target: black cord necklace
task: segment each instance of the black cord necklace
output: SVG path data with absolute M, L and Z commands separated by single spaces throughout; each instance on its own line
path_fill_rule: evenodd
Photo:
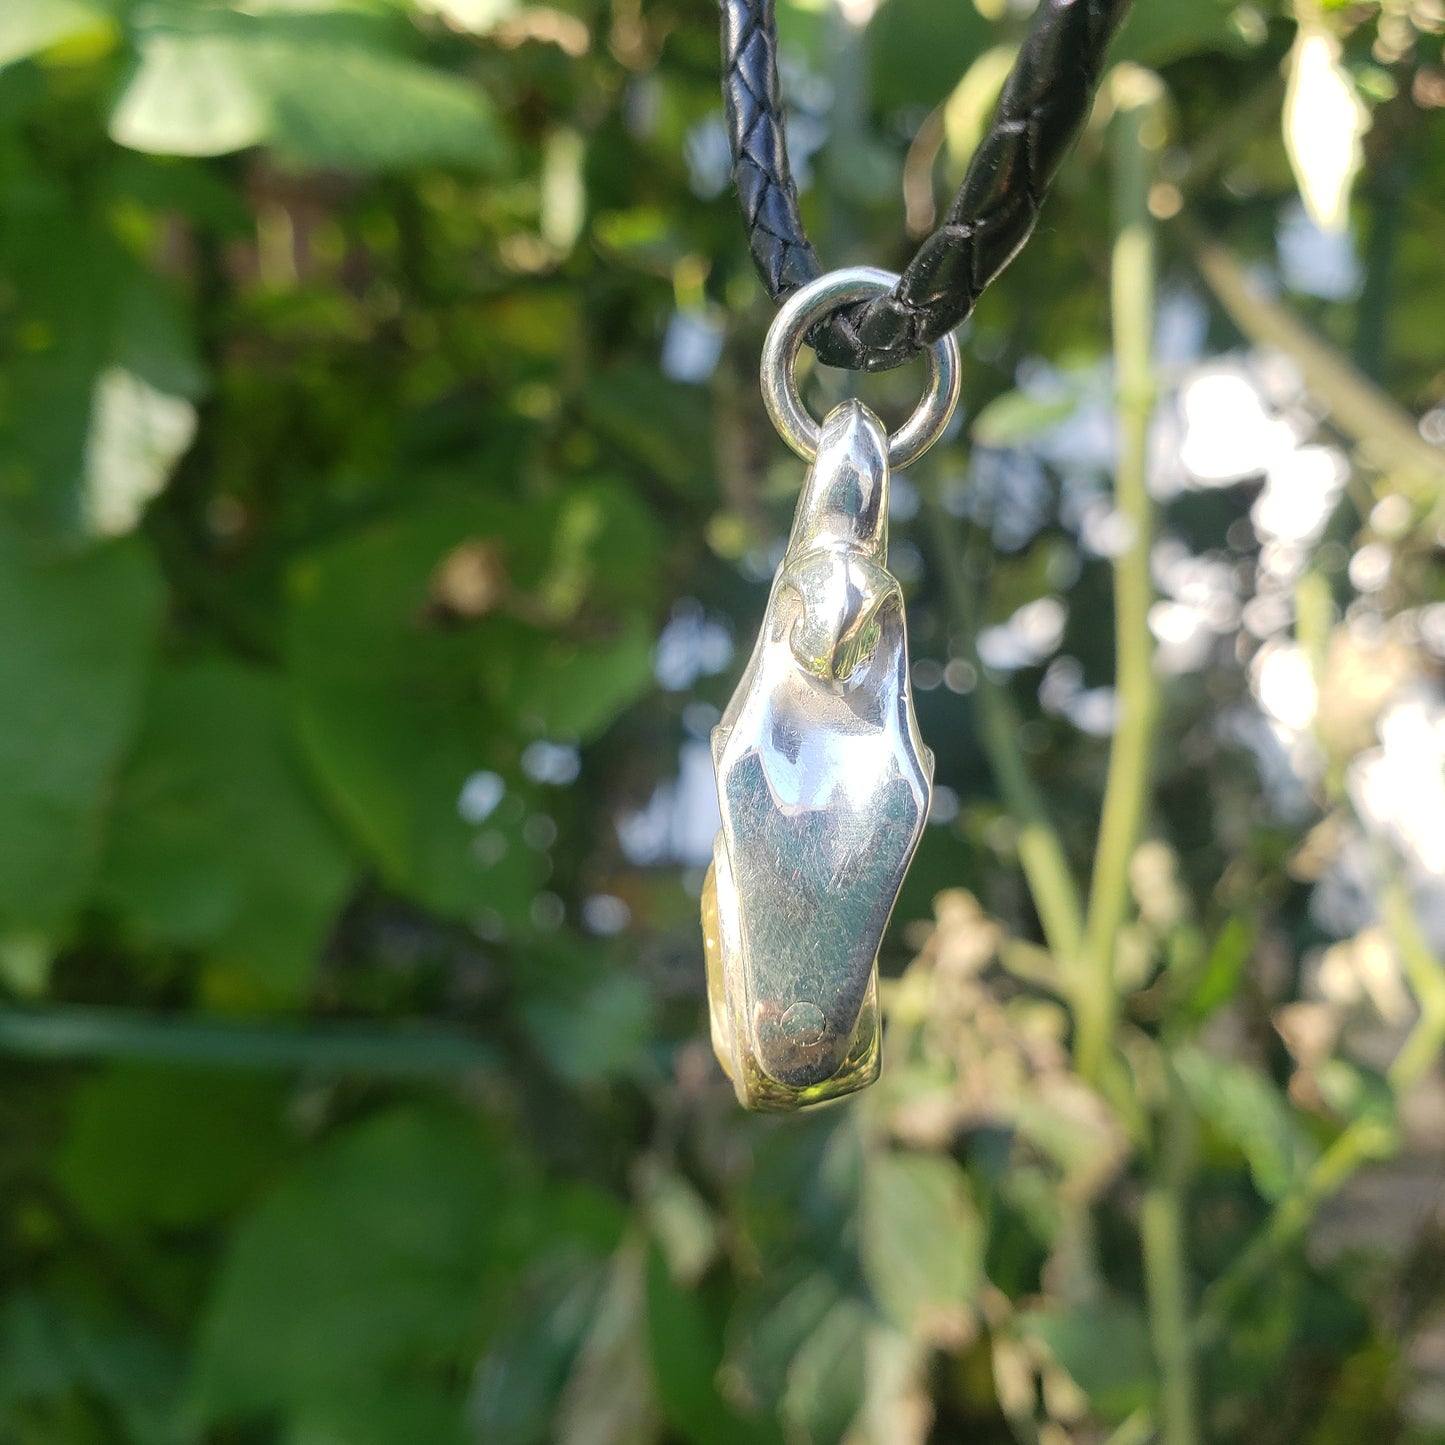
M 865 1087 L 881 1068 L 876 955 L 928 814 L 934 761 L 919 732 L 912 700 L 902 590 L 887 568 L 889 471 L 917 458 L 942 435 L 959 396 L 959 353 L 952 331 L 1030 235 L 1046 190 L 1087 113 L 1108 43 L 1126 10 L 1127 0 L 1042 0 L 992 121 L 942 226 L 928 238 L 901 277 L 863 267 L 824 273 L 804 230 L 786 153 L 777 78 L 774 0 L 721 0 L 726 101 L 737 186 L 755 262 L 780 311 L 764 344 L 761 369 L 763 400 L 783 439 L 811 464 L 751 661 L 711 739 L 721 821 L 702 897 L 713 1048 L 744 1106 L 793 1109 Z M 793 369 L 805 338 L 824 361 L 858 370 L 886 370 L 920 354 L 929 362 L 928 390 L 913 417 L 892 435 L 865 405 L 846 400 L 818 424 L 802 406 Z
M 1087 116 L 1109 44 L 1128 10 L 1128 0 L 1041 0 L 994 115 L 941 226 L 927 237 L 891 292 L 834 312 L 807 337 L 823 362 L 848 369 L 882 372 L 912 359 L 967 318 L 984 289 L 1001 272 L 1031 234 L 1047 190 Z M 778 78 L 775 0 L 720 0 L 723 90 L 736 188 L 755 265 L 773 300 L 779 304 L 823 272 L 803 226 L 797 192 L 788 161 Z

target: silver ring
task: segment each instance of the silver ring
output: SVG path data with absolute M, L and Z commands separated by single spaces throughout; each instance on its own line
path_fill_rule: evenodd
M 802 288 L 787 300 L 769 329 L 761 356 L 761 386 L 766 409 L 781 437 L 809 463 L 817 457 L 821 426 L 808 414 L 799 395 L 795 371 L 797 355 L 806 335 L 817 323 L 841 306 L 891 292 L 900 277 L 876 268 L 856 267 L 829 272 Z M 928 369 L 928 386 L 923 398 L 906 424 L 888 437 L 888 460 L 891 468 L 900 469 L 922 456 L 943 435 L 958 399 L 960 388 L 960 363 L 957 343 L 951 332 L 932 344 L 924 354 Z

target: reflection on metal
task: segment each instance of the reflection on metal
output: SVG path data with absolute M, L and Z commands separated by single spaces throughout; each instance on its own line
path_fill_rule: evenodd
M 880 942 L 927 815 L 934 759 L 920 740 L 911 699 L 902 595 L 887 569 L 888 435 L 875 415 L 853 400 L 827 416 L 751 661 L 712 740 L 722 821 L 704 891 L 703 918 L 714 1048 L 742 1103 L 753 1108 L 791 1109 L 856 1090 L 876 1079 L 880 1063 L 876 962 Z
M 841 306 L 888 293 L 900 279 L 897 274 L 869 267 L 850 267 L 827 273 L 795 292 L 780 309 L 765 339 L 760 368 L 761 391 L 768 413 L 783 440 L 809 463 L 819 454 L 820 427 L 807 413 L 798 391 L 795 363 L 804 340 L 815 325 Z M 924 394 L 913 415 L 886 440 L 886 457 L 891 468 L 902 469 L 926 453 L 945 432 L 958 398 L 961 384 L 959 351 L 952 334 L 946 334 L 922 353 L 928 371 Z

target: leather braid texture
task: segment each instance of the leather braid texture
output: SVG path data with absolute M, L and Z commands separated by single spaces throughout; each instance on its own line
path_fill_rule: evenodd
M 1002 271 L 1032 233 L 1044 195 L 1088 115 L 1107 50 L 1128 9 L 1128 0 L 1040 0 L 989 128 L 975 152 L 960 189 L 940 227 L 923 242 L 893 293 L 837 311 L 808 337 L 822 362 L 854 370 L 883 371 L 905 363 L 968 317 L 986 286 Z M 798 196 L 788 163 L 778 77 L 775 0 L 721 0 L 724 99 L 733 159 L 733 174 L 755 265 L 773 300 L 780 302 L 822 273 L 818 258 L 802 226 Z

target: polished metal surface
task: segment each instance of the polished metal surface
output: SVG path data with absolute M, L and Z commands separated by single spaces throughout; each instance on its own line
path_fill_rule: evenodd
M 879 1072 L 876 953 L 925 822 L 934 760 L 920 740 L 912 703 L 903 602 L 898 582 L 887 570 L 888 434 L 867 407 L 849 400 L 826 417 L 753 655 L 712 741 L 722 822 L 705 888 L 703 913 L 714 1048 L 742 1103 L 754 1108 L 795 1108 L 862 1088 Z
M 899 276 L 876 268 L 856 267 L 830 272 L 797 291 L 783 305 L 768 332 L 761 359 L 760 376 L 764 402 L 776 429 L 793 450 L 810 462 L 818 455 L 821 429 L 803 405 L 797 389 L 795 363 L 803 341 L 815 325 L 843 305 L 889 293 Z M 887 440 L 888 465 L 898 470 L 921 457 L 943 434 L 958 399 L 960 384 L 960 363 L 957 343 L 951 332 L 925 350 L 929 381 L 923 398 L 910 420 Z

